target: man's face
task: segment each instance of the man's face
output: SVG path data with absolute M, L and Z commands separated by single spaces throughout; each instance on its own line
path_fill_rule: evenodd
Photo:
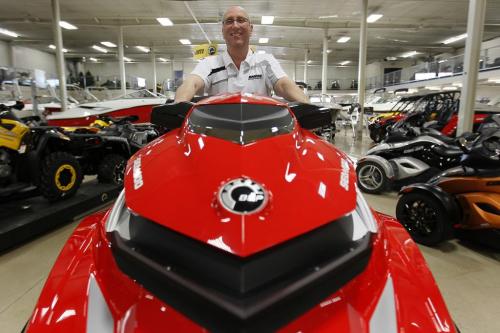
M 230 8 L 226 13 L 223 19 L 223 25 L 222 30 L 224 38 L 228 47 L 241 47 L 248 46 L 250 37 L 253 29 L 253 25 L 251 24 L 247 15 L 244 11 L 238 8 Z

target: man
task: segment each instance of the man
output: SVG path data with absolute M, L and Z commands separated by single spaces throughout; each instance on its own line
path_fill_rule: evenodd
M 176 91 L 175 102 L 188 101 L 198 92 L 205 92 L 209 95 L 224 93 L 243 92 L 270 96 L 272 89 L 280 96 L 289 101 L 308 103 L 308 99 L 303 92 L 292 80 L 288 78 L 275 58 L 269 54 L 256 54 L 249 47 L 249 42 L 253 29 L 249 16 L 243 8 L 238 6 L 229 7 L 223 16 L 222 31 L 227 47 L 227 51 L 221 54 L 205 58 L 197 65 L 191 74 L 186 77 L 183 83 Z

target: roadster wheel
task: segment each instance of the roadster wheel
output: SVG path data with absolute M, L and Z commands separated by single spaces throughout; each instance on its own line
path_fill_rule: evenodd
M 405 227 L 413 239 L 420 244 L 431 246 L 436 245 L 449 237 L 452 233 L 452 226 L 450 222 L 445 209 L 441 203 L 435 198 L 428 194 L 420 192 L 411 192 L 401 196 L 397 204 L 396 211 L 396 215 L 401 224 Z
M 372 162 L 362 162 L 356 167 L 358 187 L 364 192 L 372 194 L 378 194 L 385 191 L 388 185 L 388 180 L 386 175 L 384 171 L 380 165 L 376 163 Z
M 116 154 L 110 154 L 104 156 L 98 167 L 98 181 L 102 183 L 110 183 L 116 185 L 122 185 L 124 180 L 124 175 L 126 164 L 126 160 L 123 156 Z
M 64 152 L 55 152 L 50 154 L 43 160 L 41 170 L 39 188 L 42 195 L 50 201 L 56 201 L 64 198 L 68 198 L 74 195 L 81 184 L 83 176 L 79 163 L 71 154 Z

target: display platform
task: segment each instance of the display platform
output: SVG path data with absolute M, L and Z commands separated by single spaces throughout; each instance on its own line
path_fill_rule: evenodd
M 3 251 L 14 246 L 22 243 L 57 226 L 71 222 L 77 218 L 102 206 L 113 201 L 119 193 L 122 188 L 117 186 L 108 184 L 99 184 L 96 179 L 82 184 L 74 197 L 54 203 L 49 203 L 43 196 L 36 196 L 21 198 L 10 199 L 0 203 L 0 251 Z

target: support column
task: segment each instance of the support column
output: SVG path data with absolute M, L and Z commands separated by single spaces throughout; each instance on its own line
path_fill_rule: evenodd
M 175 80 L 174 71 L 174 58 L 172 55 L 170 59 L 170 63 L 171 77 L 172 83 L 173 85 Z
M 7 44 L 7 57 L 8 55 L 7 64 L 8 66 L 14 68 L 15 66 L 14 48 L 12 41 L 9 41 Z
M 485 16 L 486 0 L 469 0 L 469 5 L 467 27 L 467 37 L 464 56 L 464 69 L 462 79 L 462 86 L 458 119 L 457 136 L 468 131 L 472 131 L 473 125 L 474 109 L 477 81 L 480 53 Z
M 59 24 L 60 20 L 60 13 L 59 0 L 51 0 L 52 7 L 53 25 L 54 43 L 56 47 L 56 64 L 59 82 L 60 95 L 61 101 L 61 111 L 67 111 L 67 92 L 66 88 L 65 65 L 63 51 L 63 45 L 61 28 Z
M 307 49 L 305 53 L 304 64 L 304 71 L 303 80 L 307 85 L 307 75 L 308 59 L 309 49 Z
M 293 63 L 294 64 L 293 79 L 294 82 L 297 81 L 296 79 L 297 65 L 295 59 Z
M 357 128 L 356 132 L 356 136 L 357 140 L 362 140 L 363 131 L 365 94 L 366 80 L 366 68 L 367 46 L 367 14 L 368 10 L 367 6 L 368 0 L 361 0 L 361 11 L 360 34 L 359 54 L 358 67 L 358 99 L 360 106 L 360 110 Z
M 125 72 L 124 53 L 123 32 L 123 27 L 119 26 L 118 37 L 118 57 L 119 69 L 121 85 L 121 91 L 122 95 L 126 95 L 126 77 Z
M 151 47 L 151 60 L 152 64 L 153 82 L 153 90 L 151 90 L 155 93 L 157 92 L 156 89 L 157 82 L 156 63 L 156 56 L 153 47 Z
M 327 51 L 328 47 L 328 29 L 324 30 L 323 44 L 323 48 L 322 69 L 322 91 L 321 89 L 322 94 L 326 94 L 327 82 L 328 59 L 328 55 Z

